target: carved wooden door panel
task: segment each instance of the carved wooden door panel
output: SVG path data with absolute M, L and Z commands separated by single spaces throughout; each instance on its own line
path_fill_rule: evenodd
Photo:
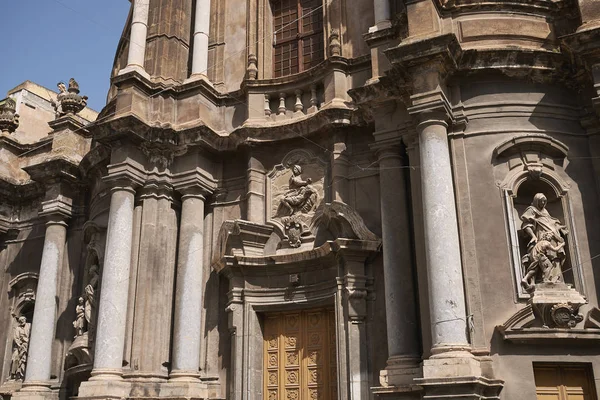
M 538 400 L 596 400 L 595 391 L 591 369 L 584 366 L 572 365 L 536 365 L 534 369 L 537 397 Z
M 334 312 L 330 310 L 318 309 L 294 312 L 271 314 L 265 316 L 264 333 L 264 400 L 333 400 L 337 398 L 337 374 L 336 365 Z

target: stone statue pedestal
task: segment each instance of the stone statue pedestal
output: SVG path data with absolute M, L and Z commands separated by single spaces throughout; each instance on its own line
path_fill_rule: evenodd
M 587 299 L 569 285 L 561 282 L 562 283 L 541 283 L 536 285 L 530 300 L 534 314 L 542 322 L 543 327 L 552 328 L 573 328 L 578 323 L 582 321 L 584 317 L 577 312 L 582 305 L 587 304 Z

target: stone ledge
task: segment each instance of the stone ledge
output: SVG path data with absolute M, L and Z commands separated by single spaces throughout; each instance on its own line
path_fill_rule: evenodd
M 510 342 L 518 344 L 538 344 L 542 343 L 546 344 L 557 343 L 565 344 L 565 343 L 581 345 L 597 345 L 600 340 L 600 329 L 591 329 L 541 328 L 505 329 L 500 326 L 496 328 L 501 334 L 503 339 Z

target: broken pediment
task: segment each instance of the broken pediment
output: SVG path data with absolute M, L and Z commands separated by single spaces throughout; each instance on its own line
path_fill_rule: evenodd
M 338 239 L 348 239 L 373 242 L 380 239 L 366 227 L 363 220 L 356 211 L 344 203 L 338 201 L 330 203 L 322 203 L 312 214 L 312 218 L 306 222 L 294 222 L 293 216 L 284 217 L 278 220 L 273 220 L 264 225 L 242 220 L 227 221 L 223 223 L 217 241 L 217 248 L 212 262 L 213 268 L 219 270 L 223 269 L 223 261 L 225 256 L 242 257 L 260 257 L 300 253 L 313 250 L 320 247 L 327 242 Z

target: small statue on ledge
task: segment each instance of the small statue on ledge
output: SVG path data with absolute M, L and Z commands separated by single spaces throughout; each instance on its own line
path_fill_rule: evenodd
M 72 77 L 69 81 L 68 89 L 64 83 L 65 82 L 59 82 L 57 86 L 59 90 L 56 101 L 51 101 L 55 111 L 57 119 L 69 113 L 76 114 L 86 107 L 88 96 L 79 96 L 79 84 Z
M 86 319 L 88 330 L 94 325 L 94 318 L 96 307 L 97 290 L 98 286 L 99 276 L 99 266 L 95 264 L 90 265 L 88 283 L 84 289 L 84 295 L 85 305 L 84 309 L 85 313 L 85 321 Z
M 86 331 L 86 324 L 85 309 L 83 296 L 78 298 L 78 303 L 76 307 L 76 318 L 73 324 L 75 331 L 75 338 L 83 335 Z
M 566 244 L 565 238 L 568 233 L 566 227 L 556 218 L 552 217 L 546 208 L 547 198 L 543 193 L 537 193 L 534 197 L 532 203 L 521 216 L 522 224 L 522 229 L 530 240 L 527 245 L 527 253 L 521 259 L 526 272 L 521 284 L 526 291 L 532 291 L 535 287 L 536 282 L 549 283 L 556 283 L 563 282 L 562 267 L 566 258 L 566 254 L 564 248 Z
M 25 375 L 25 370 L 27 359 L 27 354 L 29 342 L 29 337 L 30 333 L 26 318 L 23 316 L 17 317 L 13 315 L 17 319 L 17 324 L 14 329 L 13 334 L 13 351 L 11 360 L 10 377 L 13 380 L 23 380 Z

